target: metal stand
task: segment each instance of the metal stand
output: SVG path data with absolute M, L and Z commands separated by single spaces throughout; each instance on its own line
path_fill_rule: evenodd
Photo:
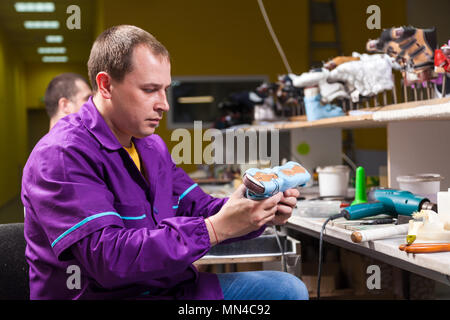
M 396 75 L 392 74 L 393 87 L 392 91 L 393 99 L 393 103 L 396 104 L 397 104 L 397 94 L 396 87 L 395 76 Z
M 441 97 L 444 98 L 446 94 L 446 79 L 447 77 L 445 72 L 443 75 L 442 89 L 441 93 Z

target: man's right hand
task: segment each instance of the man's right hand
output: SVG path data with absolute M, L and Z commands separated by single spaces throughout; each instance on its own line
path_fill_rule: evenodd
M 216 235 L 219 242 L 232 238 L 242 236 L 259 229 L 274 218 L 277 211 L 277 205 L 281 200 L 283 193 L 280 192 L 269 198 L 257 201 L 245 198 L 246 187 L 243 184 L 238 187 L 218 213 L 208 218 L 210 223 L 206 222 L 212 245 L 216 245 Z M 215 227 L 211 228 L 211 223 Z

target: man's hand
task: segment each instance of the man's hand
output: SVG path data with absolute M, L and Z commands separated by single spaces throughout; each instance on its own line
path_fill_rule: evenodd
M 299 197 L 300 192 L 296 189 L 289 189 L 284 191 L 283 195 L 280 201 L 277 205 L 277 211 L 273 220 L 268 223 L 270 225 L 284 225 L 291 216 L 293 210 L 297 203 L 297 197 Z
M 275 218 L 275 214 L 279 209 L 278 204 L 284 195 L 280 192 L 269 198 L 262 200 L 252 200 L 245 197 L 246 188 L 243 184 L 238 187 L 218 213 L 206 219 L 206 223 L 210 236 L 211 241 L 214 246 L 216 235 L 220 243 L 227 239 L 242 236 L 257 230 Z M 293 200 L 288 200 L 290 204 Z M 288 195 L 292 193 L 288 192 Z M 286 209 L 281 209 L 285 211 Z

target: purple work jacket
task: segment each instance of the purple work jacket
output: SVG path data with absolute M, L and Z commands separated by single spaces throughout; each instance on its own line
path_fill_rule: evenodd
M 203 192 L 181 168 L 176 167 L 165 144 L 156 133 L 143 139 L 132 138 L 141 158 L 141 172 L 113 134 L 96 108 L 91 97 L 78 113 L 70 115 L 60 120 L 50 132 L 40 140 L 33 150 L 24 168 L 22 186 L 22 199 L 25 209 L 26 258 L 29 265 L 30 299 L 224 299 L 217 275 L 198 271 L 192 264 L 210 250 L 210 241 L 204 218 L 217 213 L 227 200 L 214 198 Z M 252 238 L 262 234 L 263 228 L 245 236 L 231 240 Z

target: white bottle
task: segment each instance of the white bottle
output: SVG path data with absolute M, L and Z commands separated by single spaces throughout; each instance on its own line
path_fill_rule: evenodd
M 444 229 L 450 230 L 450 189 L 449 187 L 448 191 L 438 192 L 437 197 L 438 215 L 440 219 L 440 220 L 444 225 Z

